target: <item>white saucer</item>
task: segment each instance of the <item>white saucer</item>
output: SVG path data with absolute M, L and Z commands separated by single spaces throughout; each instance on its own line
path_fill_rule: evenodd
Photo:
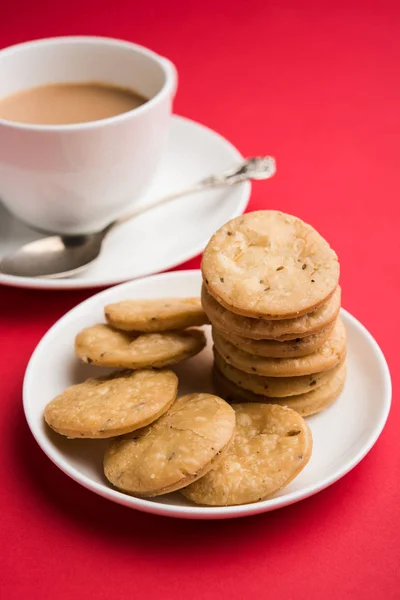
M 69 279 L 53 280 L 10 276 L 0 273 L 0 283 L 19 287 L 49 289 L 75 289 L 109 285 L 170 269 L 202 252 L 211 235 L 224 223 L 244 212 L 250 197 L 251 185 L 247 182 L 228 188 L 222 188 L 186 196 L 154 209 L 115 229 L 106 237 L 100 258 L 86 272 Z M 204 126 L 185 118 L 173 116 L 170 138 L 165 157 L 151 190 L 136 205 L 146 205 L 155 199 L 184 188 L 208 175 L 220 172 L 239 163 L 243 158 L 237 149 L 219 134 Z M 0 204 L 0 257 L 16 249 L 21 245 L 43 236 L 14 219 Z
M 162 496 L 152 500 L 135 498 L 116 491 L 107 485 L 102 470 L 102 459 L 107 440 L 69 440 L 53 432 L 44 425 L 43 412 L 45 405 L 55 396 L 67 387 L 103 371 L 92 366 L 80 364 L 74 355 L 74 338 L 78 331 L 103 319 L 103 306 L 108 303 L 135 297 L 192 296 L 200 294 L 201 276 L 199 271 L 182 271 L 159 275 L 126 283 L 97 294 L 71 310 L 46 333 L 33 354 L 26 372 L 23 391 L 24 408 L 29 427 L 41 448 L 58 467 L 78 483 L 100 495 L 120 504 L 143 511 L 160 515 L 194 519 L 230 518 L 260 513 L 283 507 L 312 495 L 332 484 L 357 465 L 375 443 L 384 426 L 389 412 L 391 399 L 391 379 L 385 359 L 378 345 L 366 329 L 344 309 L 341 314 L 348 336 L 348 375 L 345 388 L 338 400 L 325 411 L 308 419 L 314 441 L 312 458 L 301 474 L 287 487 L 270 499 L 247 505 L 215 508 L 192 505 L 178 493 Z M 201 354 L 178 366 L 175 370 L 180 377 L 180 392 L 212 391 L 210 377 L 212 361 L 211 342 Z

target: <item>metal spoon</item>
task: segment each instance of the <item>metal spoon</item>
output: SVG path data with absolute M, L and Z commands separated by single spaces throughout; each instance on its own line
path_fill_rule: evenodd
M 220 174 L 208 177 L 186 189 L 157 200 L 151 204 L 137 209 L 128 215 L 114 221 L 98 232 L 85 235 L 67 236 L 57 235 L 46 237 L 24 245 L 14 252 L 4 257 L 0 263 L 0 273 L 25 277 L 40 277 L 53 279 L 70 277 L 83 271 L 99 256 L 103 240 L 110 230 L 116 226 L 171 200 L 188 194 L 216 187 L 233 185 L 250 179 L 257 180 L 267 179 L 273 176 L 276 171 L 275 161 L 273 157 L 253 157 L 246 160 L 242 164 Z

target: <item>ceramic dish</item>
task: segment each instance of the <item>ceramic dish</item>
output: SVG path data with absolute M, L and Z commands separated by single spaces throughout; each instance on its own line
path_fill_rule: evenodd
M 33 354 L 26 372 L 23 393 L 24 408 L 28 424 L 38 444 L 53 462 L 70 477 L 85 487 L 104 497 L 128 507 L 155 514 L 192 519 L 213 519 L 238 517 L 270 511 L 296 502 L 314 494 L 332 484 L 356 466 L 376 442 L 386 422 L 391 402 L 391 384 L 389 371 L 381 350 L 369 332 L 351 315 L 343 309 L 341 315 L 348 334 L 348 375 L 344 391 L 334 405 L 307 420 L 312 430 L 314 444 L 312 458 L 300 475 L 272 498 L 252 504 L 226 507 L 205 507 L 191 504 L 178 493 L 147 499 L 131 497 L 111 488 L 106 482 L 102 468 L 102 459 L 107 440 L 69 440 L 51 431 L 44 423 L 43 410 L 48 401 L 67 387 L 103 370 L 79 363 L 74 354 L 74 337 L 82 328 L 103 320 L 103 309 L 106 304 L 128 298 L 187 296 L 200 295 L 201 271 L 182 271 L 158 275 L 122 284 L 93 296 L 67 313 L 46 333 Z M 178 366 L 176 371 L 180 379 L 180 392 L 212 391 L 211 379 L 212 349 L 210 341 L 202 353 Z

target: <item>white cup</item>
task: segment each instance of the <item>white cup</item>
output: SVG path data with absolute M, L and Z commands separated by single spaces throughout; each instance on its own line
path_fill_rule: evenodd
M 132 111 L 106 119 L 79 124 L 63 125 L 32 125 L 0 119 L 0 199 L 13 214 L 28 224 L 42 230 L 68 234 L 76 234 L 99 230 L 112 220 L 123 214 L 148 187 L 155 173 L 166 142 L 177 81 L 176 69 L 170 61 L 145 48 L 128 42 L 98 37 L 62 37 L 23 43 L 0 51 L 0 98 L 33 87 L 50 83 L 73 82 L 100 82 L 133 89 L 150 100 Z

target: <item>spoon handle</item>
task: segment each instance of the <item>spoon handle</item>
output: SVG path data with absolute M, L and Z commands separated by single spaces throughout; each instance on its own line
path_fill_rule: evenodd
M 207 177 L 189 187 L 156 200 L 150 204 L 142 207 L 139 207 L 128 214 L 118 219 L 106 227 L 104 231 L 107 232 L 116 225 L 126 222 L 135 217 L 156 207 L 183 196 L 212 188 L 235 185 L 248 180 L 258 180 L 267 179 L 273 176 L 276 171 L 275 158 L 268 156 L 263 157 L 253 157 L 246 160 L 238 166 L 218 174 Z

